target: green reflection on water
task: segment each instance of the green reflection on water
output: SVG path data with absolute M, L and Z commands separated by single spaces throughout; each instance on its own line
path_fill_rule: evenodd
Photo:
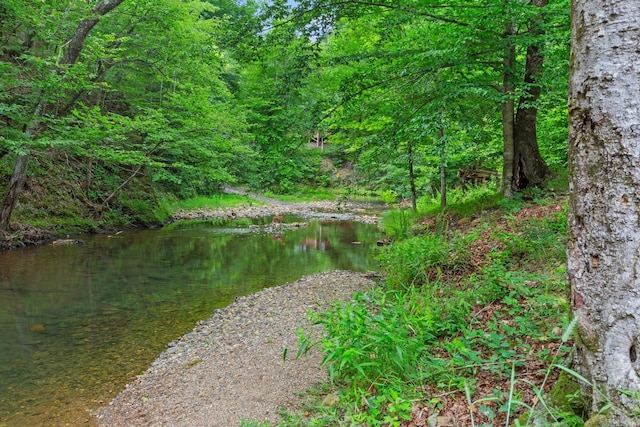
M 289 231 L 278 237 L 251 233 L 242 228 L 218 228 L 205 224 L 188 229 L 130 231 L 114 236 L 88 236 L 84 246 L 40 246 L 0 254 L 0 426 L 73 425 L 90 422 L 88 410 L 105 404 L 129 381 L 142 372 L 170 341 L 191 330 L 197 321 L 208 317 L 214 309 L 228 305 L 236 296 L 255 292 L 266 287 L 293 281 L 305 275 L 336 269 L 363 271 L 374 268 L 372 256 L 379 233 L 375 226 L 348 222 L 312 223 L 307 227 Z

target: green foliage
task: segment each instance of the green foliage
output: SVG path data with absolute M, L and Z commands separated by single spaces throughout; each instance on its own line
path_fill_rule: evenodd
M 312 420 L 296 418 L 302 425 L 329 425 L 356 423 L 367 425 L 398 425 L 408 417 L 412 408 L 408 401 L 420 395 L 424 388 L 467 395 L 468 404 L 487 421 L 507 418 L 521 425 L 529 418 L 517 418 L 525 412 L 531 420 L 540 410 L 551 420 L 562 418 L 561 411 L 548 404 L 544 384 L 531 382 L 527 373 L 530 365 L 547 367 L 543 380 L 547 382 L 570 349 L 565 344 L 571 335 L 568 317 L 568 305 L 564 297 L 564 271 L 558 267 L 564 260 L 566 214 L 562 210 L 545 218 L 515 221 L 507 209 L 504 213 L 508 226 L 500 233 L 495 233 L 495 249 L 487 254 L 486 260 L 472 259 L 469 247 L 484 243 L 491 231 L 482 228 L 466 234 L 427 234 L 395 242 L 384 250 L 380 257 L 386 276 L 386 287 L 356 296 L 353 301 L 336 305 L 330 310 L 311 318 L 323 328 L 323 338 L 313 343 L 306 334 L 301 335 L 301 354 L 315 345 L 321 347 L 334 389 L 340 396 L 340 406 L 328 409 L 319 404 L 311 411 L 319 413 Z M 481 372 L 491 375 L 496 386 L 487 394 L 477 395 L 476 375 Z M 421 399 L 429 410 L 438 411 L 439 399 Z M 526 388 L 537 398 L 537 405 L 526 399 L 521 391 Z M 552 352 L 538 343 L 554 343 Z M 556 332 L 562 324 L 566 327 L 564 335 Z
M 266 191 L 265 195 L 272 197 L 285 202 L 309 202 L 327 200 L 335 200 L 338 196 L 339 193 L 335 190 L 320 188 L 321 189 L 303 186 L 298 186 L 292 194 L 277 194 L 270 191 Z
M 123 215 L 122 222 L 153 223 L 166 219 L 168 210 L 157 206 L 154 191 L 170 192 L 182 197 L 216 192 L 222 184 L 236 181 L 246 170 L 237 166 L 241 160 L 246 167 L 253 155 L 248 143 L 245 111 L 235 100 L 220 75 L 232 72 L 233 66 L 215 46 L 221 19 L 204 14 L 215 9 L 206 2 L 164 0 L 157 2 L 123 2 L 115 12 L 103 16 L 84 41 L 78 60 L 61 68 L 59 61 L 78 24 L 91 13 L 91 2 L 78 2 L 71 7 L 67 2 L 3 3 L 0 24 L 3 44 L 0 48 L 1 87 L 0 116 L 4 124 L 0 129 L 0 159 L 9 161 L 8 153 L 30 154 L 40 157 L 64 153 L 69 163 L 68 170 L 62 172 L 70 182 L 75 178 L 75 161 L 88 164 L 86 195 L 81 201 L 97 206 L 102 219 L 115 220 L 117 215 Z M 105 211 L 104 200 L 112 201 L 128 184 L 127 195 Z M 136 181 L 147 187 L 144 192 L 135 191 Z M 111 177 L 101 176 L 103 170 L 110 172 Z
M 418 311 L 419 301 L 410 299 L 407 294 L 396 292 L 359 294 L 349 303 L 339 306 L 334 310 L 323 314 L 314 319 L 315 323 L 324 326 L 325 335 L 337 338 L 321 342 L 326 355 L 322 363 L 328 366 L 331 380 L 342 378 L 355 378 L 351 386 L 356 388 L 365 384 L 383 384 L 410 379 L 415 374 L 414 369 L 426 342 L 433 340 L 435 328 L 431 314 Z
M 520 234 L 504 233 L 497 235 L 505 249 L 499 254 L 506 265 L 528 271 L 534 271 L 540 269 L 541 265 L 551 262 L 557 264 L 566 262 L 565 246 L 558 244 L 565 241 L 567 222 L 566 206 L 562 211 L 541 219 L 530 219 L 528 227 Z
M 240 425 L 240 427 L 267 427 L 272 426 L 272 423 L 271 423 L 264 421 L 252 420 L 242 419 Z
M 412 227 L 415 223 L 415 215 L 411 211 L 404 209 L 395 209 L 386 211 L 383 214 L 380 221 L 380 227 L 389 237 L 395 240 L 401 240 L 409 237 Z
M 380 194 L 381 199 L 387 204 L 391 204 L 395 203 L 398 199 L 398 194 L 394 191 L 390 189 L 385 189 L 387 190 L 383 190 Z
M 349 303 L 335 306 L 334 310 L 323 313 L 314 318 L 315 324 L 323 325 L 326 338 L 321 343 L 325 356 L 322 364 L 328 366 L 331 380 L 348 386 L 347 398 L 364 402 L 366 410 L 348 414 L 351 421 L 373 426 L 400 425 L 400 421 L 408 419 L 411 412 L 410 400 L 398 392 L 399 384 L 414 380 L 418 375 L 416 368 L 428 341 L 432 342 L 436 328 L 430 313 L 422 312 L 420 298 L 412 299 L 406 293 L 378 291 L 366 294 L 359 294 Z M 308 337 L 302 335 L 300 353 L 306 352 L 311 345 Z M 372 385 L 384 393 L 372 395 L 367 391 Z
M 450 7 L 432 11 L 416 4 L 364 5 L 358 9 L 347 3 L 330 2 L 317 9 L 315 0 L 298 1 L 296 14 L 287 3 L 189 1 L 123 2 L 115 13 L 106 14 L 89 34 L 77 62 L 61 70 L 57 65 L 78 23 L 90 13 L 92 2 L 53 2 L 4 2 L 0 7 L 0 120 L 0 159 L 4 171 L 12 170 L 6 153 L 63 153 L 73 160 L 97 164 L 116 175 L 96 180 L 86 194 L 94 204 L 136 172 L 158 193 L 169 193 L 181 199 L 216 194 L 224 185 L 240 183 L 278 194 L 306 193 L 301 188 L 339 185 L 382 192 L 385 199 L 410 197 L 413 185 L 423 197 L 423 211 L 430 210 L 439 190 L 440 166 L 444 166 L 453 214 L 465 216 L 479 205 L 459 203 L 456 172 L 460 167 L 500 169 L 502 149 L 499 108 L 505 97 L 496 89 L 502 83 L 504 43 L 516 45 L 519 61 L 513 73 L 521 82 L 525 47 L 538 43 L 545 58 L 538 109 L 540 148 L 549 164 L 562 169 L 566 164 L 566 85 L 568 1 L 560 1 L 541 9 L 521 2 L 499 2 L 483 8 Z M 337 178 L 322 166 L 328 152 L 337 165 L 354 171 L 348 178 Z M 306 144 L 316 130 L 329 140 L 328 150 L 307 149 Z M 156 208 L 153 203 L 136 202 L 128 198 L 122 214 Z M 46 109 L 32 135 L 25 132 L 40 104 Z M 146 223 L 166 216 L 156 211 L 138 219 Z M 516 34 L 503 35 L 507 22 L 524 30 Z M 519 83 L 510 97 L 518 99 L 528 87 Z M 527 31 L 533 21 L 544 31 Z
M 561 167 L 553 169 L 553 176 L 548 180 L 547 187 L 550 192 L 557 194 L 568 194 L 569 186 L 568 169 L 564 167 Z
M 247 112 L 247 120 L 252 130 L 252 146 L 259 156 L 256 163 L 247 170 L 246 179 L 254 189 L 267 189 L 279 194 L 295 193 L 299 184 L 322 186 L 327 184 L 329 178 L 319 169 L 320 157 L 316 150 L 306 149 L 306 144 L 311 134 L 316 130 L 313 115 L 308 106 L 311 101 L 302 97 L 303 81 L 310 71 L 313 64 L 314 49 L 309 40 L 299 34 L 291 23 L 280 23 L 258 39 L 261 49 L 255 56 L 248 58 L 240 52 L 236 52 L 243 62 L 242 76 L 242 84 L 237 94 L 239 100 Z
M 364 180 L 379 189 L 396 191 L 401 197 L 408 197 L 414 184 L 419 194 L 434 195 L 439 187 L 439 166 L 445 166 L 447 186 L 455 185 L 457 168 L 500 168 L 503 145 L 500 126 L 500 105 L 506 98 L 499 90 L 506 72 L 512 72 L 515 89 L 506 96 L 517 101 L 531 88 L 524 80 L 524 53 L 528 46 L 538 45 L 544 57 L 545 69 L 538 82 L 543 94 L 534 106 L 520 100 L 520 105 L 538 108 L 540 148 L 552 166 L 566 165 L 566 103 L 568 27 L 568 1 L 557 2 L 542 8 L 523 2 L 497 2 L 482 8 L 448 7 L 433 12 L 432 6 L 401 1 L 392 5 L 354 5 L 330 1 L 319 6 L 317 0 L 302 0 L 293 13 L 302 22 L 302 31 L 314 29 L 321 31 L 319 66 L 308 76 L 309 97 L 327 112 L 326 124 L 332 131 L 331 142 L 343 146 L 360 167 Z M 516 69 L 506 70 L 502 67 L 505 46 L 516 46 Z M 505 35 L 505 28 L 512 25 L 520 31 Z M 410 164 L 416 176 L 409 175 Z
M 425 236 L 413 237 L 393 244 L 385 248 L 378 258 L 385 267 L 385 273 L 389 286 L 395 289 L 410 285 L 419 285 L 426 282 L 437 280 L 442 271 L 443 266 L 447 264 L 453 254 L 449 244 L 441 235 L 432 234 Z
M 444 211 L 461 217 L 467 217 L 473 214 L 481 212 L 498 204 L 503 198 L 495 184 L 485 186 L 478 186 L 467 189 L 457 188 L 452 189 L 447 192 L 447 205 Z M 417 204 L 418 212 L 427 215 L 432 215 L 441 211 L 439 195 L 436 197 L 423 197 L 418 200 Z

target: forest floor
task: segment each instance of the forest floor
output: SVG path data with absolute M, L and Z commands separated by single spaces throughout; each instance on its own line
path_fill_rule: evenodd
M 559 370 L 550 369 L 549 362 L 536 357 L 541 354 L 553 354 L 561 356 L 556 360 L 560 364 L 568 349 L 560 338 L 564 331 L 560 324 L 552 324 L 559 319 L 550 316 L 546 325 L 549 331 L 532 334 L 520 333 L 517 339 L 518 345 L 512 358 L 516 365 L 509 366 L 503 362 L 506 371 L 511 370 L 512 378 L 498 376 L 490 369 L 478 368 L 471 380 L 474 385 L 473 393 L 469 397 L 461 390 L 451 392 L 433 387 L 426 387 L 426 396 L 436 396 L 439 403 L 436 411 L 423 400 L 414 402 L 411 419 L 403 423 L 402 427 L 429 427 L 509 425 L 509 419 L 513 420 L 524 415 L 527 409 L 541 405 L 539 391 L 547 398 L 559 377 Z M 541 223 L 562 214 L 566 202 L 562 197 L 549 203 L 539 204 L 533 203 L 506 215 L 501 210 L 460 218 L 449 218 L 448 230 L 456 233 L 467 234 L 481 230 L 479 236 L 467 248 L 473 261 L 470 270 L 461 270 L 447 276 L 444 280 L 451 284 L 463 282 L 471 275 L 490 265 L 492 258 L 502 251 L 508 253 L 512 250 L 506 248 L 504 236 L 514 236 L 514 240 L 527 235 L 527 225 Z M 507 328 L 516 328 L 528 315 L 523 311 L 536 309 L 522 296 L 515 304 L 516 308 L 499 298 L 487 305 L 477 304 L 472 309 L 473 315 L 469 322 L 487 337 L 497 335 L 493 322 L 497 319 Z M 527 258 L 528 247 L 521 247 L 522 253 L 511 252 L 510 258 L 516 266 L 521 258 L 527 266 L 521 267 L 531 273 L 533 280 L 525 281 L 525 286 L 533 289 L 544 286 L 544 266 L 552 265 L 562 271 L 563 260 L 557 260 L 548 247 L 547 259 L 538 261 Z M 499 353 L 509 348 L 508 334 L 500 336 L 500 346 L 491 349 L 497 361 L 500 357 Z M 535 425 L 547 425 L 546 413 L 535 412 L 540 419 L 531 423 Z M 554 234 L 554 242 L 564 249 L 564 234 Z M 435 228 L 432 217 L 423 224 L 429 229 Z M 505 281 L 510 288 L 508 280 L 513 272 L 504 271 Z M 519 425 L 530 425 L 524 416 Z M 510 414 L 504 407 L 513 403 Z M 451 357 L 442 349 L 443 358 Z M 517 397 L 510 401 L 508 397 L 511 393 Z M 533 240 L 532 245 L 543 244 Z M 533 296 L 539 291 L 532 291 Z

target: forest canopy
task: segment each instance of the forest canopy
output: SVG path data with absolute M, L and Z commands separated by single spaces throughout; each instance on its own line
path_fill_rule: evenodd
M 59 199 L 70 196 L 96 218 L 136 211 L 136 222 L 154 222 L 139 216 L 141 199 L 151 208 L 165 195 L 181 198 L 218 192 L 227 185 L 244 185 L 257 190 L 289 193 L 303 186 L 352 186 L 393 193 L 404 198 L 432 197 L 460 183 L 460 170 L 485 170 L 502 175 L 502 190 L 507 196 L 528 186 L 543 185 L 554 169 L 566 167 L 567 123 L 566 102 L 569 48 L 569 2 L 483 0 L 364 2 L 305 0 L 298 3 L 241 1 L 122 0 L 112 1 L 53 0 L 44 2 L 1 1 L 0 9 L 0 164 L 4 197 L 0 219 L 0 229 L 7 230 L 19 198 L 38 192 L 44 175 L 54 176 Z

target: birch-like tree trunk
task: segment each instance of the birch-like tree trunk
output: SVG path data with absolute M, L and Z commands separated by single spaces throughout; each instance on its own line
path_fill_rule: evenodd
M 572 54 L 569 96 L 570 131 L 570 181 L 568 263 L 568 277 L 571 288 L 571 302 L 574 315 L 578 317 L 577 332 L 577 368 L 592 384 L 592 415 L 610 403 L 613 409 L 594 417 L 591 425 L 640 426 L 640 400 L 634 393 L 640 392 L 640 77 L 640 17 L 637 0 L 572 0 Z
M 414 158 L 413 147 L 412 142 L 408 141 L 407 144 L 408 166 L 409 174 L 410 187 L 412 206 L 413 211 L 417 211 L 417 194 L 416 185 L 415 180 L 416 182 L 416 177 L 414 169 Z
M 441 208 L 445 208 L 447 205 L 447 198 L 446 175 L 446 147 L 444 137 L 444 126 L 442 122 L 439 131 L 439 135 L 440 143 L 443 144 L 440 155 L 440 204 Z M 413 209 L 416 210 L 417 206 Z

